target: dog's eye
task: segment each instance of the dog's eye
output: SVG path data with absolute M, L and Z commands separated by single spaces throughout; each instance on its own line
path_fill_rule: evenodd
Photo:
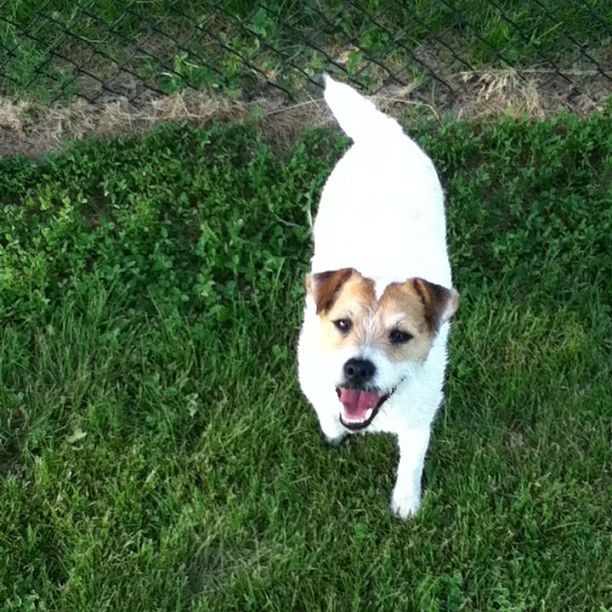
M 340 332 L 344 333 L 348 333 L 350 330 L 352 326 L 352 322 L 350 320 L 346 319 L 338 319 L 333 322 L 336 327 Z
M 412 337 L 412 335 L 404 331 L 397 329 L 390 331 L 389 337 L 389 341 L 393 344 L 402 344 L 408 342 Z

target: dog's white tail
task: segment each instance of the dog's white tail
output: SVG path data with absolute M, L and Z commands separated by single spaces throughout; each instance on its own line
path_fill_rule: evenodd
M 385 138 L 396 135 L 403 135 L 403 130 L 396 120 L 378 110 L 374 104 L 348 85 L 334 80 L 325 74 L 325 87 L 324 96 L 327 103 L 343 131 L 355 142 L 377 138 Z

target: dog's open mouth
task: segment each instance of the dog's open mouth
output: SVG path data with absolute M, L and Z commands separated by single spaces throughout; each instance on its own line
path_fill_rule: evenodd
M 340 420 L 343 426 L 354 431 L 362 429 L 366 427 L 370 424 L 385 401 L 390 397 L 393 392 L 382 394 L 374 390 L 368 391 L 361 389 L 342 387 L 337 387 L 336 391 L 342 406 L 340 413 Z

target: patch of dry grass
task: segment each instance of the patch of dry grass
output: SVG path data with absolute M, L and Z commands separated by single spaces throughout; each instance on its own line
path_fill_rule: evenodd
M 263 96 L 249 102 L 201 91 L 186 90 L 169 96 L 153 97 L 138 105 L 129 103 L 126 99 L 108 99 L 94 104 L 79 98 L 70 103 L 56 103 L 49 106 L 25 100 L 15 101 L 0 98 L 0 155 L 22 154 L 36 156 L 61 148 L 63 142 L 77 140 L 87 136 L 142 132 L 160 123 L 175 122 L 202 124 L 212 121 L 241 121 L 250 116 L 257 120 L 279 149 L 286 149 L 305 128 L 329 124 L 332 118 L 321 97 L 311 98 L 292 105 L 277 93 Z M 579 79 L 592 79 L 588 95 L 571 86 L 548 71 L 508 69 L 457 73 L 454 78 L 455 94 L 429 100 L 412 86 L 384 88 L 374 99 L 380 107 L 409 122 L 416 116 L 426 115 L 440 121 L 442 116 L 455 118 L 492 117 L 507 114 L 514 116 L 548 117 L 568 108 L 583 116 L 602 110 L 610 91 L 595 76 L 581 72 L 572 76 Z

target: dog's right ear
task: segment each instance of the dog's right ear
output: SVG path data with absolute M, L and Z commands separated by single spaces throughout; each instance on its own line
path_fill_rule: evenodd
M 333 305 L 341 288 L 354 272 L 353 268 L 345 268 L 337 270 L 310 274 L 306 276 L 305 283 L 307 292 L 313 297 L 316 305 L 316 313 L 319 315 L 329 311 Z

